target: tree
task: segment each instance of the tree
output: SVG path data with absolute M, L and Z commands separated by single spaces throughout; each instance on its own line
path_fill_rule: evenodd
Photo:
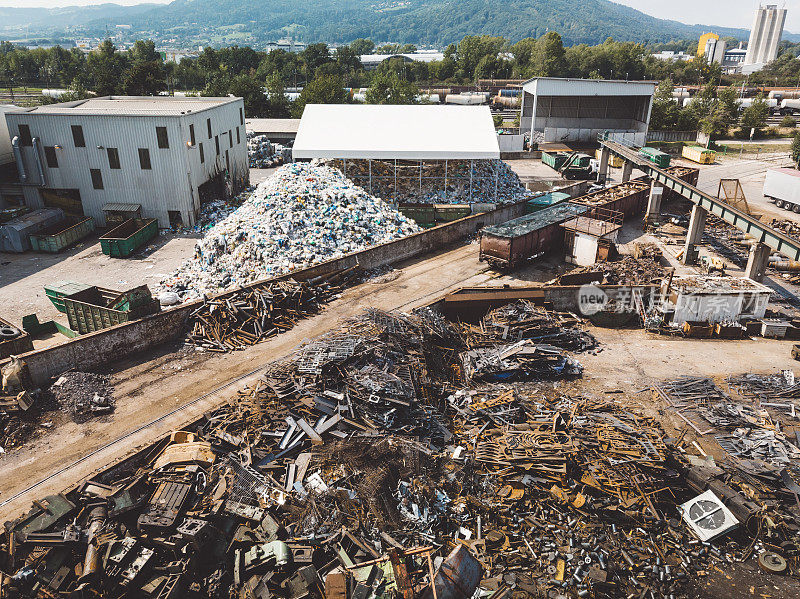
M 112 42 L 107 39 L 102 42 L 96 51 L 90 53 L 86 60 L 86 66 L 90 76 L 90 84 L 93 91 L 99 96 L 112 95 L 120 88 L 123 68 L 123 63 Z
M 137 62 L 133 64 L 124 72 L 123 83 L 124 92 L 128 95 L 154 95 L 166 89 L 165 71 L 160 61 L 147 61 L 145 62 Z
M 414 84 L 399 77 L 397 73 L 391 72 L 380 72 L 375 75 L 372 83 L 368 89 L 366 95 L 366 102 L 370 104 L 416 104 L 419 93 L 419 89 Z
M 536 48 L 532 58 L 532 66 L 537 76 L 546 77 L 554 77 L 563 76 L 566 71 L 566 55 L 561 36 L 557 32 L 551 31 L 538 39 L 536 43 Z
M 795 134 L 790 150 L 792 158 L 792 160 L 798 164 L 798 168 L 800 168 L 800 132 Z
M 769 109 L 766 101 L 762 94 L 753 99 L 753 103 L 742 111 L 741 124 L 743 132 L 748 132 L 753 128 L 757 134 L 766 124 L 767 118 L 769 114 Z
M 674 130 L 678 124 L 680 113 L 680 109 L 673 96 L 674 87 L 670 78 L 666 78 L 660 82 L 654 95 L 650 120 L 650 127 L 654 130 Z
M 320 75 L 322 76 L 316 77 L 305 86 L 293 106 L 293 112 L 297 119 L 301 117 L 306 104 L 342 104 L 347 103 L 348 97 L 347 93 L 344 88 L 344 83 L 341 77 L 334 75 Z
M 267 115 L 269 103 L 261 84 L 245 74 L 233 76 L 221 71 L 213 78 L 202 92 L 202 96 L 219 97 L 230 95 L 243 98 L 245 114 L 251 117 L 263 117 Z
M 737 90 L 733 87 L 727 87 L 718 92 L 717 96 L 719 104 L 724 116 L 727 126 L 733 126 L 738 122 L 740 113 L 740 103 Z
M 137 40 L 129 51 L 129 56 L 132 62 L 152 62 L 161 60 L 161 56 L 155 49 L 155 43 L 151 40 L 144 41 L 142 40 Z
M 375 48 L 375 43 L 369 39 L 359 38 L 350 43 L 349 47 L 355 54 L 359 56 L 372 53 Z
M 328 46 L 324 43 L 315 43 L 307 46 L 305 50 L 301 52 L 300 56 L 305 66 L 305 72 L 307 77 L 312 77 L 318 68 L 332 61 Z
M 290 104 L 285 94 L 285 84 L 278 73 L 274 73 L 267 78 L 266 84 L 268 102 L 267 117 L 272 118 L 285 118 L 290 116 Z

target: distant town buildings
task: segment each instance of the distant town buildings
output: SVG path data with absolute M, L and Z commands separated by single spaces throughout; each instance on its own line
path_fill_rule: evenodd
M 657 59 L 671 62 L 678 61 L 691 61 L 695 56 L 683 52 L 665 51 L 660 52 L 651 54 L 651 56 Z
M 776 59 L 786 18 L 787 10 L 774 4 L 764 6 L 761 6 L 757 9 L 748 44 L 746 56 L 742 65 L 742 72 L 751 73 L 761 69 L 766 64 Z
M 360 57 L 361 63 L 365 70 L 375 70 L 384 61 L 393 58 L 399 58 L 406 62 L 423 62 L 427 63 L 435 61 L 440 61 L 444 59 L 444 54 L 440 52 L 431 50 L 421 50 L 411 53 L 389 54 L 367 54 Z

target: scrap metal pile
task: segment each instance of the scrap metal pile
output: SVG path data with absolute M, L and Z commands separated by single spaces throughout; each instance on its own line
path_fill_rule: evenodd
M 406 599 L 465 599 L 476 594 L 495 597 L 695 597 L 700 578 L 714 568 L 744 558 L 767 543 L 783 547 L 783 568 L 797 574 L 788 543 L 797 542 L 797 514 L 783 520 L 774 503 L 760 507 L 760 486 L 744 498 L 713 472 L 700 471 L 686 461 L 680 442 L 668 439 L 654 421 L 626 409 L 616 400 L 580 395 L 574 387 L 555 387 L 552 382 L 468 385 L 459 358 L 468 347 L 459 327 L 429 309 L 410 315 L 370 310 L 334 332 L 305 344 L 292 358 L 269 365 L 260 381 L 186 431 L 180 431 L 90 479 L 74 490 L 37 501 L 29 513 L 7 523 L 0 547 L 0 584 L 6 597 L 74 597 L 354 599 L 402 597 Z M 752 507 L 751 517 L 732 533 L 728 520 L 703 543 L 690 530 L 716 529 L 719 513 L 693 498 L 701 485 L 725 496 L 738 516 Z M 779 568 L 781 556 L 771 552 L 767 564 Z
M 552 311 L 526 300 L 519 300 L 491 311 L 476 325 L 464 325 L 465 337 L 471 347 L 478 347 L 488 344 L 494 344 L 504 341 L 518 342 L 524 340 L 540 342 L 572 351 L 585 351 L 593 349 L 597 346 L 597 340 L 593 335 L 581 328 L 582 321 L 575 314 Z
M 270 338 L 293 327 L 299 321 L 319 312 L 323 304 L 335 298 L 350 278 L 356 274 L 358 267 L 352 267 L 307 281 L 300 282 L 290 279 L 255 284 L 228 294 L 203 299 L 203 304 L 189 314 L 189 326 L 186 342 L 204 350 L 219 352 L 240 350 Z
M 662 252 L 653 244 L 637 244 L 633 255 L 628 254 L 622 255 L 618 260 L 598 262 L 590 266 L 576 268 L 562 276 L 566 282 L 571 276 L 587 273 L 595 273 L 599 283 L 610 285 L 629 285 L 634 286 L 658 284 L 668 276 L 670 270 L 663 265 Z

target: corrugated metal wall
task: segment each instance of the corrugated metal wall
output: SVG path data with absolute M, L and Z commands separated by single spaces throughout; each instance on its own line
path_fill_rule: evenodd
M 186 115 L 172 116 L 71 115 L 40 113 L 8 113 L 6 118 L 11 136 L 19 135 L 19 124 L 29 124 L 32 137 L 40 139 L 39 160 L 44 171 L 44 182 L 40 181 L 34 147 L 21 147 L 28 183 L 42 186 L 48 189 L 75 189 L 79 191 L 84 214 L 93 217 L 100 226 L 104 224 L 103 205 L 113 202 L 141 203 L 143 216 L 158 219 L 160 228 L 169 226 L 168 211 L 179 211 L 184 224 L 193 225 L 199 206 L 198 187 L 212 176 L 225 169 L 227 152 L 232 177 L 244 184 L 248 176 L 248 167 L 245 130 L 239 116 L 244 104 L 240 100 Z M 80 125 L 83 129 L 86 147 L 75 147 L 71 125 Z M 169 149 L 160 149 L 157 142 L 156 127 L 167 127 Z M 151 170 L 143 170 L 140 165 L 139 148 L 149 149 Z M 57 168 L 48 167 L 44 147 L 56 147 Z M 110 169 L 108 148 L 117 148 L 121 169 Z M 89 169 L 98 169 L 101 173 L 103 190 L 94 189 Z M 194 125 L 196 145 L 190 148 L 190 125 Z M 206 118 L 212 120 L 212 138 L 208 140 Z M 205 162 L 200 162 L 199 142 L 204 144 Z M 26 198 L 32 205 L 36 196 L 27 188 Z M 220 137 L 220 155 L 216 155 L 215 136 Z M 238 145 L 236 130 L 240 129 Z

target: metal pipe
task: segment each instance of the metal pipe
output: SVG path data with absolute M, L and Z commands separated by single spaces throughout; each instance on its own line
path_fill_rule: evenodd
M 32 141 L 33 151 L 35 161 L 41 185 L 45 187 L 46 183 L 42 161 L 39 150 L 39 139 L 35 136 Z
M 21 183 L 27 183 L 27 175 L 22 157 L 19 136 L 15 136 L 12 140 L 12 146 L 16 164 Z
M 102 564 L 100 548 L 98 544 L 94 542 L 95 537 L 102 529 L 107 519 L 108 513 L 108 508 L 106 503 L 95 507 L 91 511 L 89 517 L 88 544 L 83 567 L 82 579 L 93 577 L 101 571 Z
M 771 264 L 775 269 L 779 271 L 796 272 L 800 272 L 800 261 L 788 261 L 778 261 Z

